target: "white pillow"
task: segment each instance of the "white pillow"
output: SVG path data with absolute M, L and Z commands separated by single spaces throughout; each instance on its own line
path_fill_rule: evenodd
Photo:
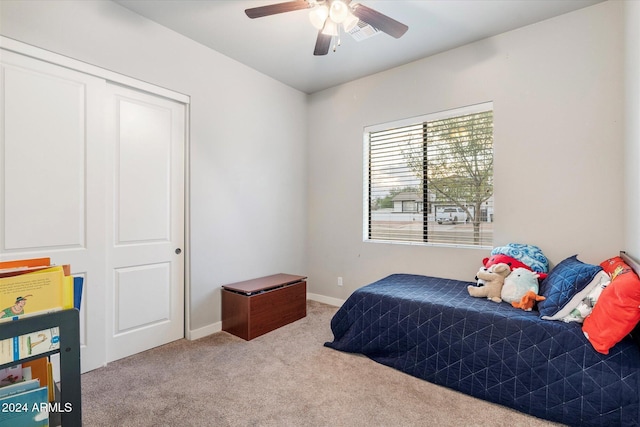
M 583 323 L 584 319 L 590 314 L 604 288 L 605 288 L 612 282 L 606 281 L 595 287 L 583 300 L 583 301 L 566 316 L 561 319 L 565 322 L 576 322 Z
M 572 311 L 577 308 L 590 293 L 605 282 L 610 282 L 610 276 L 605 272 L 600 270 L 594 277 L 589 284 L 588 284 L 569 301 L 564 306 L 564 307 L 552 316 L 542 316 L 542 320 L 559 320 L 570 321 L 565 319 L 565 317 L 569 316 Z

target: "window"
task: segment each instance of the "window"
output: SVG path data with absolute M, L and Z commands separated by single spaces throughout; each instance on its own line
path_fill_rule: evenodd
M 493 117 L 492 102 L 476 105 L 396 122 L 367 127 L 365 131 L 364 240 L 369 241 L 469 246 L 492 247 L 494 209 L 493 204 Z

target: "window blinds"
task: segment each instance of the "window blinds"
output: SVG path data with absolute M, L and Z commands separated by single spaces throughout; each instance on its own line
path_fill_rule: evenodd
M 366 180 L 365 185 L 365 240 L 370 240 L 457 245 L 492 246 L 493 210 L 493 115 L 491 103 L 476 106 L 365 129 Z

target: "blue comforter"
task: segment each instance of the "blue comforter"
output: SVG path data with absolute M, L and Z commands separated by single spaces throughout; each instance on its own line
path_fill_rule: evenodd
M 457 390 L 476 397 L 508 406 L 535 416 L 570 425 L 639 426 L 640 351 L 632 339 L 627 338 L 615 346 L 607 356 L 597 353 L 582 333 L 581 324 L 541 320 L 536 311 L 528 312 L 484 299 L 470 297 L 466 289 L 470 282 L 415 275 L 395 274 L 359 289 L 350 296 L 330 322 L 335 340 L 324 345 L 338 350 L 363 354 L 376 361 L 422 379 Z

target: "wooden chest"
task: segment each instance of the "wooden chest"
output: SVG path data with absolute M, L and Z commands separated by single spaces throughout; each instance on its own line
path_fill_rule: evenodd
M 222 330 L 230 333 L 246 340 L 250 340 L 306 316 L 306 277 L 287 274 L 277 274 L 222 286 Z

